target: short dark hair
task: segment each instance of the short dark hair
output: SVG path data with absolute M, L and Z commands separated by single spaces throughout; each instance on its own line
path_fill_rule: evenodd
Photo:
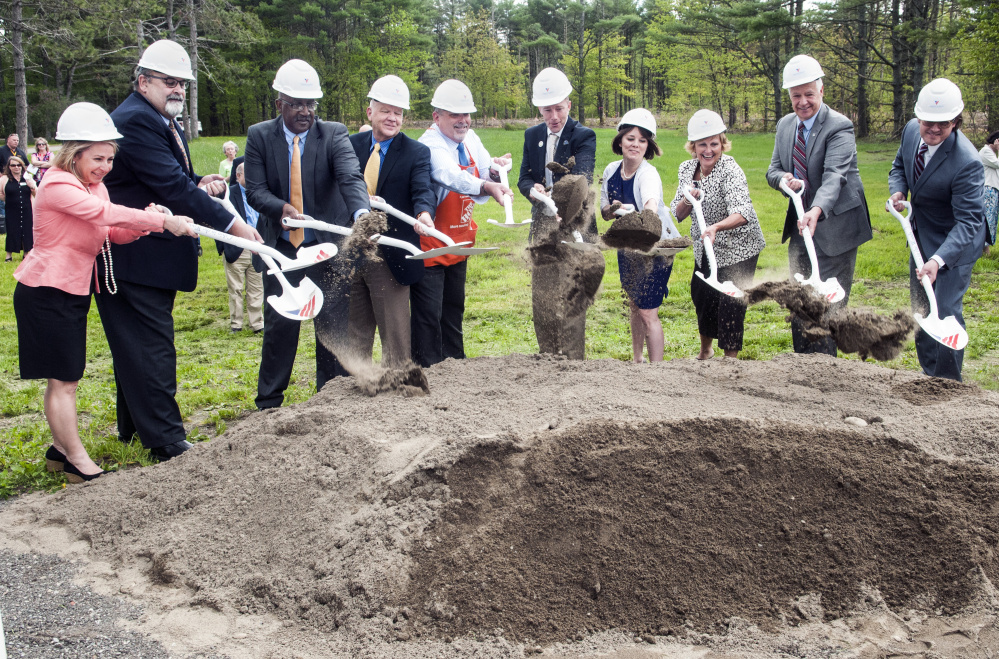
M 953 120 L 954 124 L 954 130 L 956 130 L 960 129 L 963 124 L 963 114 L 957 117 Z
M 635 128 L 639 130 L 641 135 L 647 140 L 648 144 L 644 158 L 651 161 L 654 157 L 663 155 L 661 149 L 656 142 L 652 133 L 645 128 L 629 124 L 624 124 L 620 128 L 617 134 L 612 141 L 612 150 L 615 155 L 623 155 L 621 144 L 625 135 Z
M 991 144 L 995 142 L 999 137 L 999 131 L 996 131 L 988 135 L 986 142 L 987 144 Z

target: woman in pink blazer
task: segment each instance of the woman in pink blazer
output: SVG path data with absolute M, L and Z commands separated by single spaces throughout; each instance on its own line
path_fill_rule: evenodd
M 114 140 L 121 137 L 107 112 L 91 103 L 76 103 L 67 108 L 59 119 L 56 138 L 64 142 L 38 190 L 34 211 L 34 247 L 13 274 L 18 281 L 13 298 L 18 330 L 20 376 L 24 379 L 47 378 L 43 407 L 54 439 L 45 456 L 50 471 L 65 471 L 68 482 L 77 483 L 92 480 L 105 473 L 89 456 L 81 441 L 77 426 L 76 390 L 85 368 L 87 319 L 92 288 L 97 286 L 95 260 L 99 253 L 109 258 L 110 243 L 127 243 L 151 232 L 169 231 L 175 235 L 196 235 L 189 225 L 190 218 L 111 204 L 102 179 L 110 172 L 117 148 Z M 113 274 L 106 277 L 107 294 L 115 294 Z

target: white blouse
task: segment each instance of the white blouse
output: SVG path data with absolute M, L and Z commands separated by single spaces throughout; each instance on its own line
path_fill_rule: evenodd
M 999 158 L 992 150 L 989 145 L 985 145 L 979 152 L 984 168 L 985 186 L 999 189 Z
M 657 169 L 647 161 L 643 160 L 634 176 L 633 190 L 635 199 L 639 202 L 640 207 L 635 210 L 640 212 L 648 201 L 653 199 L 657 200 L 657 212 L 662 224 L 661 239 L 681 237 L 680 233 L 673 222 L 673 218 L 668 212 L 664 203 L 662 182 Z M 608 197 L 607 182 L 619 169 L 623 161 L 616 161 L 608 164 L 603 173 L 601 188 L 601 196 L 600 209 L 613 202 Z

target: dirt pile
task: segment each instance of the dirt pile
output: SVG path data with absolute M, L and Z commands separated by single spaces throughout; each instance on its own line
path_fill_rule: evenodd
M 830 335 L 836 342 L 838 349 L 844 353 L 857 353 L 863 359 L 870 357 L 880 361 L 888 361 L 898 356 L 916 324 L 910 313 L 899 309 L 889 316 L 867 310 L 852 308 L 839 308 L 832 310 L 828 300 L 815 292 L 812 288 L 788 281 L 773 281 L 763 283 L 746 291 L 746 304 L 753 305 L 770 299 L 789 311 L 788 322 L 793 317 L 802 322 L 804 335 L 813 341 Z

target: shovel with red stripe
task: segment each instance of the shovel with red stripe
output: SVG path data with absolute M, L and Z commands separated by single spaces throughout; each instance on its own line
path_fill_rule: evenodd
M 795 273 L 794 277 L 800 284 L 812 287 L 816 292 L 824 297 L 831 303 L 839 302 L 846 297 L 846 292 L 835 277 L 823 281 L 820 277 L 817 257 L 813 239 L 810 229 L 806 226 L 802 230 L 801 234 L 803 238 L 811 266 L 811 275 L 806 279 L 801 273 Z M 799 221 L 803 219 L 805 213 L 802 202 L 802 195 L 803 187 L 797 192 L 791 189 L 786 179 L 781 178 L 780 187 L 791 199 L 795 208 Z
M 472 241 L 464 241 L 456 243 L 451 237 L 431 227 L 425 227 L 430 236 L 444 243 L 442 247 L 424 251 L 418 251 L 407 256 L 406 259 L 417 259 L 424 260 L 444 255 L 452 255 L 467 256 L 485 254 L 498 250 L 496 247 L 484 248 L 474 247 Z M 415 218 L 395 208 L 380 198 L 371 198 L 370 202 L 371 208 L 382 211 L 396 217 L 413 226 L 420 222 Z M 392 245 L 388 241 L 380 244 Z
M 953 315 L 940 319 L 938 313 L 938 307 L 934 291 L 928 276 L 924 276 L 920 281 L 928 299 L 930 307 L 930 314 L 925 317 L 918 313 L 914 313 L 914 317 L 921 328 L 925 332 L 935 340 L 954 350 L 960 350 L 966 347 L 969 340 L 967 332 Z M 890 199 L 886 204 L 886 209 L 900 222 L 906 237 L 917 271 L 925 265 L 914 235 L 911 224 L 912 207 L 908 201 L 901 202 L 908 211 L 905 217 L 894 208 L 894 203 Z

